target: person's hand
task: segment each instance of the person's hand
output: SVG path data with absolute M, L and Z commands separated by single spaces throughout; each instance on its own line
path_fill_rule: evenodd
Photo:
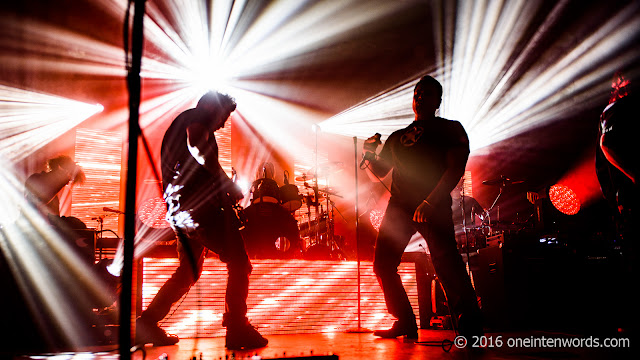
M 364 141 L 363 147 L 363 151 L 364 153 L 371 152 L 375 152 L 377 148 L 381 143 L 381 135 L 377 133 L 376 134 Z
M 422 223 L 427 222 L 429 218 L 433 215 L 434 210 L 433 206 L 425 201 L 424 201 L 420 203 L 420 204 L 414 212 L 413 221 L 420 223 Z
M 234 183 L 230 186 L 229 195 L 231 200 L 234 204 L 237 203 L 244 198 L 244 195 L 240 187 Z

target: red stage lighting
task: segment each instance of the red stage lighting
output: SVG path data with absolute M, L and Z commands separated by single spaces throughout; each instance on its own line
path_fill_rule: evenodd
M 570 215 L 574 215 L 578 213 L 580 209 L 581 204 L 576 193 L 572 189 L 565 185 L 557 184 L 549 187 L 549 199 L 556 209 L 564 214 Z
M 146 200 L 140 207 L 138 210 L 138 215 L 141 221 L 146 225 L 153 228 L 159 229 L 168 228 L 170 224 L 165 220 L 166 210 L 166 205 L 164 201 L 161 197 L 155 197 Z
M 386 211 L 382 210 L 375 209 L 370 212 L 369 218 L 370 216 L 370 221 L 375 230 L 378 231 L 382 221 L 385 212 Z

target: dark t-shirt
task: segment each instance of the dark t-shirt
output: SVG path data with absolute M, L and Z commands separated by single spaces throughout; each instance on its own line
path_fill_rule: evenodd
M 165 133 L 162 144 L 161 153 L 161 164 L 163 185 L 166 197 L 168 190 L 168 185 L 172 186 L 173 190 L 168 192 L 175 198 L 178 193 L 181 204 L 191 206 L 195 204 L 216 201 L 216 197 L 222 192 L 221 185 L 227 177 L 221 169 L 216 175 L 210 172 L 193 157 L 188 148 L 187 135 L 187 128 L 193 123 L 201 123 L 208 129 L 207 121 L 211 121 L 209 117 L 202 115 L 197 109 L 189 109 L 180 114 L 169 127 Z M 209 137 L 209 146 L 215 150 L 215 156 L 217 161 L 217 143 L 215 137 L 212 133 Z M 175 190 L 177 186 L 180 190 Z
M 379 155 L 380 159 L 387 165 L 393 167 L 391 191 L 391 201 L 398 203 L 410 209 L 415 209 L 432 192 L 447 169 L 447 154 L 450 149 L 462 147 L 469 153 L 469 142 L 466 132 L 459 122 L 436 117 L 432 120 L 422 120 L 414 121 L 405 128 L 392 133 L 385 143 Z M 462 172 L 466 164 L 466 158 L 463 163 L 459 164 Z

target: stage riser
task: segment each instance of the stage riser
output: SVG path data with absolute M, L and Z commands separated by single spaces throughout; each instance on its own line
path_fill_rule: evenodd
M 357 263 L 352 261 L 275 260 L 252 260 L 253 270 L 250 279 L 250 288 L 248 301 L 248 318 L 264 335 L 332 332 L 342 332 L 358 326 L 357 277 Z M 217 259 L 207 258 L 201 278 L 181 302 L 174 305 L 169 316 L 160 324 L 164 329 L 183 338 L 224 336 L 225 330 L 221 325 L 227 276 L 226 266 Z M 361 296 L 360 327 L 372 329 L 390 327 L 395 320 L 387 313 L 383 295 L 373 272 L 371 262 L 361 262 L 361 273 L 360 286 Z M 170 276 L 178 264 L 177 259 L 145 258 L 143 262 L 142 307 L 146 308 L 161 286 Z M 402 263 L 398 270 L 419 321 L 419 313 L 415 267 L 414 263 Z

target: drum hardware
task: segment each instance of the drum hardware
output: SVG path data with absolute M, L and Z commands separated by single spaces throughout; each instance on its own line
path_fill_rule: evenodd
M 512 185 L 519 184 L 524 182 L 524 180 L 514 180 L 510 179 L 503 175 L 502 175 L 498 178 L 491 179 L 487 180 L 484 180 L 482 183 L 483 185 L 496 186 L 496 185 L 501 187 L 502 188 Z
M 339 195 L 339 194 L 329 187 L 319 188 L 316 186 L 311 186 L 307 183 L 305 181 L 304 186 L 306 188 L 311 189 L 315 191 L 317 190 L 318 192 L 323 193 L 323 194 L 320 194 L 320 197 L 324 197 L 328 198 L 328 196 L 324 196 L 324 194 L 335 196 L 341 198 L 343 197 Z
M 499 192 L 497 196 L 491 206 L 488 210 L 486 210 L 488 225 L 491 229 L 491 218 L 490 214 L 493 209 L 496 205 L 498 201 L 503 193 L 505 188 L 512 185 L 519 184 L 524 182 L 524 180 L 514 180 L 510 179 L 503 175 L 500 175 L 500 177 L 483 181 L 481 184 L 491 186 L 499 186 Z M 499 208 L 498 206 L 497 213 L 497 221 L 500 222 Z
M 318 185 L 317 177 L 318 173 L 328 176 L 337 171 L 342 163 L 334 162 L 324 166 L 317 173 L 314 168 L 307 173 L 295 178 L 298 181 L 303 181 L 303 187 L 309 191 L 301 196 L 303 203 L 307 208 L 307 221 L 300 224 L 299 228 L 301 235 L 306 241 L 305 257 L 308 259 L 323 259 L 328 260 L 345 259 L 344 253 L 340 248 L 334 229 L 334 221 L 335 213 L 344 218 L 331 199 L 332 196 L 341 197 L 336 191 L 328 186 L 320 187 Z M 311 219 L 312 215 L 311 208 L 315 208 L 315 219 Z M 313 180 L 315 185 L 310 185 L 308 180 Z

